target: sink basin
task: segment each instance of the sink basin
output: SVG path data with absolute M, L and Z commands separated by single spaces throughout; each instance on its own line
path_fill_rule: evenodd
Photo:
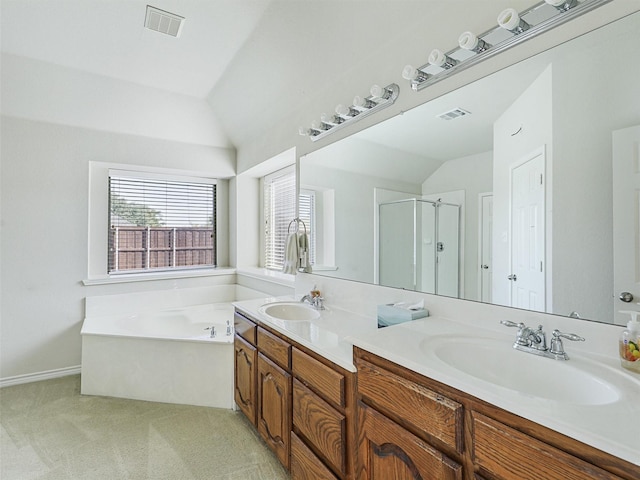
M 319 318 L 320 315 L 318 311 L 309 306 L 299 302 L 277 302 L 261 306 L 258 311 L 263 314 L 276 319 L 288 321 L 308 321 Z
M 428 338 L 421 345 L 421 349 L 426 353 L 460 372 L 485 382 L 529 395 L 559 402 L 583 405 L 600 405 L 616 402 L 620 396 L 618 389 L 608 380 L 617 373 L 595 362 L 582 360 L 579 367 L 572 360 L 560 361 L 541 357 L 513 349 L 511 342 L 490 338 L 466 338 L 459 336 L 444 336 Z

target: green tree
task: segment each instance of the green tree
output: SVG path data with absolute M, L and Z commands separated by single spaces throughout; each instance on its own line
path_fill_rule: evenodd
M 158 227 L 162 226 L 161 213 L 157 210 L 151 208 L 146 205 L 128 201 L 117 195 L 111 195 L 111 215 L 115 215 L 137 226 L 152 227 Z

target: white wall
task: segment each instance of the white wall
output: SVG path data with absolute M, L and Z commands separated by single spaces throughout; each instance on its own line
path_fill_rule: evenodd
M 478 256 L 478 240 L 479 229 L 478 208 L 479 194 L 492 191 L 493 169 L 493 157 L 492 152 L 485 152 L 457 159 L 451 160 L 445 163 L 422 184 L 422 195 L 428 195 L 457 190 L 465 190 L 464 212 L 461 212 L 461 218 L 465 219 L 461 230 L 464 234 L 464 250 L 463 254 L 464 262 L 464 297 L 468 299 L 479 299 L 478 272 L 479 265 Z
M 510 305 L 510 281 L 506 279 L 510 272 L 509 243 L 510 231 L 510 169 L 535 150 L 545 147 L 546 157 L 546 185 L 547 189 L 546 218 L 547 236 L 551 236 L 550 223 L 552 208 L 548 196 L 549 188 L 553 181 L 550 175 L 553 163 L 553 154 L 552 149 L 553 133 L 551 120 L 552 116 L 552 69 L 550 65 L 529 87 L 494 124 L 493 215 L 493 302 L 502 305 Z M 547 260 L 549 253 L 550 245 L 547 244 Z M 551 267 L 547 261 L 547 271 Z M 515 134 L 521 128 L 520 132 Z
M 374 282 L 374 227 L 375 205 L 374 192 L 377 187 L 419 195 L 419 186 L 377 177 L 373 177 L 337 169 L 329 169 L 310 163 L 301 170 L 305 177 L 301 179 L 301 183 L 334 189 L 335 209 L 335 263 L 338 268 L 335 272 L 330 271 L 322 272 L 323 275 L 332 276 L 354 280 L 370 282 Z M 341 160 L 348 164 L 350 159 L 345 157 Z
M 553 136 L 554 165 L 553 199 L 554 205 L 553 229 L 563 233 L 554 237 L 553 254 L 553 310 L 567 314 L 575 310 L 583 316 L 604 321 L 612 321 L 613 310 L 626 308 L 616 299 L 620 292 L 612 292 L 613 278 L 612 172 L 611 165 L 612 146 L 611 133 L 615 130 L 640 124 L 640 52 L 634 43 L 622 41 L 638 26 L 625 19 L 619 22 L 607 40 L 594 44 L 587 38 L 578 39 L 584 46 L 582 55 L 567 55 L 553 65 L 553 126 L 562 125 L 564 134 Z M 608 58 L 599 74 L 594 74 L 594 58 Z M 566 159 L 579 159 L 580 168 L 575 168 L 575 163 Z
M 228 148 L 224 133 L 216 128 L 215 118 L 204 101 L 162 92 L 21 58 L 3 56 L 2 73 L 1 180 L 2 231 L 0 379 L 78 366 L 80 362 L 80 333 L 84 296 L 156 289 L 177 288 L 235 282 L 235 275 L 203 278 L 165 280 L 84 287 L 81 281 L 87 277 L 89 161 L 161 167 L 231 177 L 235 174 L 235 150 Z

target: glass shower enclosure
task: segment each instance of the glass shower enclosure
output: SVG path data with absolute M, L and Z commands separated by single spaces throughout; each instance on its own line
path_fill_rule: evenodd
M 408 199 L 379 204 L 378 217 L 378 275 L 380 285 L 456 297 L 459 296 L 460 231 L 460 206 L 444 202 L 415 199 Z

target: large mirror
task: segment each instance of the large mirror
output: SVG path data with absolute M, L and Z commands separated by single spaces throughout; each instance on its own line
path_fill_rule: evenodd
M 300 188 L 315 198 L 315 235 L 316 255 L 314 273 L 324 275 L 605 322 L 622 324 L 626 320 L 616 312 L 640 301 L 638 246 L 639 217 L 638 178 L 640 107 L 640 13 L 635 13 L 300 158 Z M 636 296 L 632 303 L 624 303 L 618 298 L 625 290 Z M 403 86 L 404 95 L 417 95 Z

